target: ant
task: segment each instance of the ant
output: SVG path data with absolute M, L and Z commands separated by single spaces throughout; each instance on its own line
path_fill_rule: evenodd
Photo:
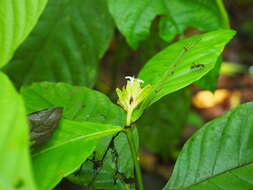
M 205 67 L 205 65 L 204 64 L 200 64 L 192 63 L 191 68 L 190 66 L 191 70 L 197 70 Z

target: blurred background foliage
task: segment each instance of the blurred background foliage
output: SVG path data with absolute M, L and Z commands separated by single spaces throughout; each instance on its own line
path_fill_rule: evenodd
M 146 40 L 142 41 L 136 49 L 131 49 L 126 40 L 116 28 L 104 0 L 88 1 L 77 0 L 70 4 L 68 0 L 50 0 L 36 27 L 26 40 L 16 52 L 14 58 L 4 69 L 18 89 L 22 85 L 29 85 L 33 82 L 40 81 L 62 81 L 77 85 L 84 85 L 98 90 L 106 94 L 116 103 L 117 98 L 115 92 L 116 87 L 120 87 L 125 84 L 125 75 L 137 75 L 140 69 L 150 58 L 170 43 L 159 38 L 159 17 L 152 22 L 150 35 Z M 213 93 L 194 85 L 167 96 L 151 107 L 137 123 L 139 131 L 141 148 L 141 162 L 144 173 L 144 181 L 147 190 L 161 189 L 164 185 L 172 170 L 178 154 L 183 144 L 194 131 L 201 127 L 204 123 L 245 102 L 253 100 L 253 9 L 253 0 L 236 0 L 232 1 L 226 0 L 225 5 L 229 15 L 232 28 L 239 33 L 225 50 L 216 91 L 214 87 L 216 83 L 210 77 L 205 83 L 199 83 L 202 87 L 212 80 L 212 87 L 206 89 L 212 89 Z M 83 189 L 64 179 L 55 189 Z M 184 32 L 176 36 L 173 41 L 178 40 L 181 35 L 188 36 L 199 32 L 196 28 L 187 28 Z M 162 36 L 166 39 L 174 39 L 164 33 Z M 166 28 L 165 20 L 162 26 Z

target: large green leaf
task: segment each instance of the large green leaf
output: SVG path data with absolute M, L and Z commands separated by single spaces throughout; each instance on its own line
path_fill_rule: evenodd
M 123 129 L 119 126 L 115 127 L 112 125 L 106 124 L 102 124 L 91 122 L 80 122 L 68 120 L 62 120 L 60 125 L 53 135 L 51 140 L 44 146 L 39 150 L 32 155 L 35 178 L 37 183 L 40 190 L 51 190 L 60 180 L 73 172 L 80 167 L 80 166 L 92 153 L 95 149 L 99 138 L 115 133 Z
M 164 189 L 165 190 L 179 190 L 190 189 L 221 190 L 246 190 L 253 189 L 253 181 L 252 177 L 253 173 L 253 144 L 252 140 L 253 136 L 253 117 L 252 113 L 253 107 L 253 103 L 251 102 L 240 106 L 232 110 L 220 117 L 215 119 L 204 126 L 190 138 L 184 146 L 176 163 L 171 179 Z
M 140 136 L 140 142 L 147 148 L 152 152 L 159 154 L 166 160 L 176 151 L 176 145 L 178 145 L 183 130 L 183 126 L 186 122 L 189 111 L 191 100 L 189 91 L 186 89 L 170 94 L 160 101 L 151 106 L 143 116 L 137 123 Z
M 110 124 L 118 126 L 124 126 L 125 122 L 125 114 L 122 109 L 115 105 L 104 95 L 96 91 L 86 88 L 87 87 L 73 86 L 62 83 L 53 83 L 45 82 L 35 84 L 30 87 L 22 88 L 21 91 L 24 97 L 28 112 L 29 113 L 45 109 L 51 107 L 59 106 L 64 108 L 63 118 L 70 120 L 95 122 L 99 123 Z M 121 172 L 126 173 L 127 177 L 133 177 L 133 163 L 131 159 L 131 154 L 129 150 L 126 138 L 124 134 L 120 134 L 115 141 L 117 153 L 120 153 L 119 163 Z M 110 152 L 105 161 L 105 164 L 100 173 L 95 183 L 96 186 L 116 187 L 125 186 L 120 180 L 116 186 L 112 178 L 115 172 L 115 166 Z M 101 159 L 102 156 L 106 150 L 112 137 L 110 136 L 101 139 L 95 151 L 97 160 Z M 79 176 L 76 176 L 74 181 L 84 184 L 84 181 L 88 183 L 90 174 L 94 176 L 94 172 L 89 174 L 87 179 L 75 179 L 83 176 L 81 171 Z M 94 171 L 92 163 L 87 161 L 82 168 L 85 171 Z
M 0 58 L 0 67 L 6 64 L 11 58 L 16 48 L 20 45 L 30 32 L 36 23 L 48 0 L 11 0 L 13 1 L 7 0 L 0 0 Z
M 195 27 L 204 30 L 209 30 L 207 31 L 218 29 L 222 27 L 224 22 L 222 17 L 220 11 L 219 7 L 214 0 L 211 1 L 209 0 L 154 0 L 108 0 L 109 8 L 119 29 L 127 39 L 128 43 L 133 47 L 137 47 L 139 41 L 144 39 L 148 36 L 151 23 L 154 18 L 158 15 L 163 15 L 160 22 L 160 34 L 163 38 L 167 40 L 171 40 L 176 34 L 182 33 L 185 28 L 189 26 Z
M 49 0 L 46 8 L 42 16 L 34 30 L 22 46 L 18 50 L 12 62 L 4 69 L 18 87 L 25 84 L 30 84 L 36 81 L 45 81 L 66 82 L 74 84 L 79 84 L 88 86 L 92 86 L 95 82 L 97 70 L 98 62 L 106 50 L 110 42 L 113 32 L 113 23 L 107 8 L 105 0 Z
M 29 145 L 28 130 L 28 124 L 26 118 L 24 105 L 22 100 L 15 90 L 13 86 L 7 77 L 2 73 L 0 73 L 0 114 L 0 167 L 0 189 L 3 190 L 11 189 L 28 190 L 34 190 L 36 189 L 31 172 L 30 161 L 30 157 L 28 149 Z
M 145 84 L 150 84 L 154 87 L 149 96 L 139 109 L 135 114 L 134 120 L 140 116 L 144 109 L 161 98 L 166 95 L 182 88 L 198 80 L 210 71 L 214 67 L 217 60 L 219 56 L 222 52 L 225 46 L 231 39 L 235 34 L 235 32 L 231 30 L 220 30 L 211 32 L 190 37 L 191 38 L 184 39 L 171 45 L 164 50 L 159 53 L 150 60 L 141 70 L 137 77 L 145 81 Z

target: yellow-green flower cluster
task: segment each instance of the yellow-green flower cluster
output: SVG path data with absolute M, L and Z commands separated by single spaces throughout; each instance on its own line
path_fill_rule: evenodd
M 127 76 L 126 79 L 128 79 L 126 86 L 123 86 L 122 90 L 121 90 L 117 88 L 116 91 L 119 98 L 118 100 L 118 104 L 127 112 L 127 125 L 130 125 L 131 123 L 131 117 L 132 113 L 137 106 L 146 98 L 149 93 L 151 89 L 151 85 L 147 85 L 144 87 L 140 85 L 145 81 L 138 79 L 137 79 L 133 77 Z

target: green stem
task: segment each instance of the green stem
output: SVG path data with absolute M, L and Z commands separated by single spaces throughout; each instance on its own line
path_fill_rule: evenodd
M 225 29 L 229 29 L 230 27 L 230 25 L 229 18 L 224 5 L 223 0 L 216 0 L 217 4 L 223 18 L 223 26 Z
M 128 111 L 127 112 L 127 117 L 126 122 L 126 126 L 130 126 L 131 124 L 131 119 L 133 110 L 132 109 Z
M 129 146 L 132 154 L 132 158 L 134 162 L 135 172 L 136 178 L 137 180 L 138 190 L 144 190 L 142 179 L 141 170 L 139 162 L 139 158 L 136 147 L 134 141 L 132 128 L 131 128 L 127 130 L 126 129 L 126 134 L 128 141 Z

